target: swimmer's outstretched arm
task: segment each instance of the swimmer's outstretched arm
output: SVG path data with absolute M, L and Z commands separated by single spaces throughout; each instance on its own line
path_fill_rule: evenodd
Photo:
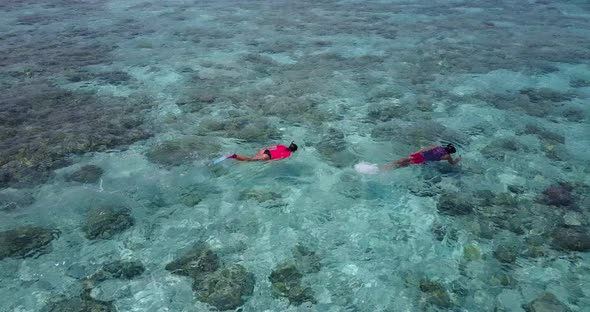
M 431 147 L 426 147 L 422 148 L 415 152 L 415 153 L 419 153 L 429 150 L 436 148 L 438 146 L 429 146 Z
M 452 156 L 450 155 L 446 155 L 441 159 L 445 159 L 452 165 L 454 165 L 458 163 L 461 159 L 461 157 L 459 157 L 453 160 Z
M 266 154 L 257 154 L 251 157 L 243 155 L 239 155 L 235 154 L 230 157 L 239 161 L 261 161 L 268 160 L 271 158 Z

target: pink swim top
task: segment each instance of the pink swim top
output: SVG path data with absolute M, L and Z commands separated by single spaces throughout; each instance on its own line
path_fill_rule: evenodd
M 289 157 L 291 154 L 291 152 L 286 146 L 282 145 L 278 145 L 273 149 L 269 149 L 270 154 L 270 158 L 273 160 L 278 159 L 283 159 Z

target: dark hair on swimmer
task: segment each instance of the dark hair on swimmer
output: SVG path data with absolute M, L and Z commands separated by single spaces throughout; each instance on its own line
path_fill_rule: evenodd
M 455 147 L 451 144 L 446 144 L 448 145 L 443 148 L 447 151 L 447 153 L 451 154 L 456 153 L 456 151 Z
M 297 150 L 298 148 L 298 146 L 292 142 L 291 143 L 288 147 L 289 150 L 293 152 Z

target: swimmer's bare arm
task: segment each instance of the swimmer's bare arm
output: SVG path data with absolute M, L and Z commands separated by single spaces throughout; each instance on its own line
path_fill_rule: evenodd
M 415 152 L 415 153 L 419 153 L 433 149 L 437 147 L 438 146 L 429 146 L 431 147 L 426 147 L 422 148 Z
M 461 157 L 459 157 L 453 160 L 452 156 L 448 154 L 444 156 L 440 159 L 445 159 L 452 165 L 454 165 L 458 163 L 461 159 Z

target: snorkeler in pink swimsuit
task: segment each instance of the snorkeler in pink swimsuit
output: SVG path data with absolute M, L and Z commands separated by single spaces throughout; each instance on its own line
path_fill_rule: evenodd
M 292 152 L 295 152 L 298 148 L 296 144 L 295 145 L 293 140 L 288 147 L 282 145 L 278 145 L 264 148 L 259 150 L 256 155 L 251 157 L 247 156 L 234 154 L 229 156 L 228 158 L 232 158 L 241 161 L 256 161 L 277 160 L 286 158 L 290 157 Z
M 385 165 L 384 168 L 388 169 L 395 168 L 399 168 L 406 167 L 412 164 L 421 164 L 426 162 L 446 160 L 453 165 L 458 163 L 461 159 L 461 156 L 453 160 L 450 154 L 456 153 L 456 149 L 451 143 L 446 146 L 434 146 L 423 148 L 419 150 L 405 158 L 396 161 L 390 164 Z

